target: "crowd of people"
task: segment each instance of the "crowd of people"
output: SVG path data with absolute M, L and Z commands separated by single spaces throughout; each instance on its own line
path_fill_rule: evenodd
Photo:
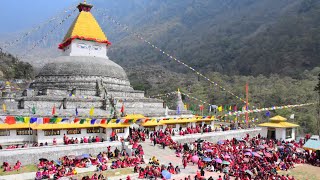
M 19 171 L 21 167 L 21 163 L 22 162 L 18 161 L 14 164 L 16 165 L 10 166 L 11 165 L 7 162 L 3 162 L 2 167 L 1 165 L 1 169 L 4 171 L 2 172 L 14 171 L 12 170 Z
M 86 137 L 85 136 L 79 140 L 77 139 L 79 138 L 74 138 L 72 137 L 70 138 L 64 134 L 63 139 L 64 144 L 66 145 L 71 144 L 88 143 L 103 142 L 105 141 L 103 137 L 100 138 L 99 136 L 94 136 L 96 137 L 92 136 Z M 53 140 L 53 145 L 57 145 L 57 141 L 55 137 Z
M 88 154 L 84 154 L 80 156 L 75 156 L 71 155 L 62 157 L 55 161 L 49 161 L 46 159 L 40 159 L 38 166 L 37 164 L 38 170 L 36 173 L 36 180 L 45 179 L 53 176 L 54 179 L 58 179 L 62 177 L 71 176 L 78 174 L 75 168 L 87 168 L 92 166 L 96 166 L 96 171 L 101 172 L 109 169 L 113 169 L 130 167 L 134 167 L 140 164 L 143 164 L 144 162 L 141 152 L 143 152 L 142 146 L 138 144 L 131 156 L 127 153 L 124 149 L 120 150 L 116 147 L 112 152 L 109 145 L 106 152 L 100 152 L 97 156 L 93 156 Z M 96 174 L 93 179 L 104 179 L 102 174 L 98 175 Z M 111 165 L 107 164 L 112 160 Z
M 259 135 L 256 137 L 250 138 L 248 134 L 244 139 L 236 139 L 220 141 L 216 144 L 209 142 L 199 140 L 193 143 L 185 144 L 175 144 L 175 147 L 177 156 L 182 157 L 182 163 L 185 168 L 191 163 L 197 165 L 201 173 L 199 177 L 203 176 L 205 171 L 212 171 L 224 173 L 224 179 L 229 179 L 230 175 L 238 179 L 245 180 L 256 179 L 274 179 L 278 178 L 287 180 L 293 180 L 295 177 L 284 177 L 277 174 L 277 171 L 282 170 L 286 171 L 291 168 L 296 164 L 308 162 L 310 163 L 315 161 L 316 157 L 315 153 L 310 154 L 302 149 L 301 148 L 301 144 L 293 142 L 287 142 L 263 138 Z

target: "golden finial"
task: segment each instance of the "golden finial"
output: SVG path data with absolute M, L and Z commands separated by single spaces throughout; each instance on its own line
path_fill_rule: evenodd
M 84 0 L 84 4 L 86 4 L 86 0 Z
M 178 93 L 180 93 L 179 87 L 178 89 Z

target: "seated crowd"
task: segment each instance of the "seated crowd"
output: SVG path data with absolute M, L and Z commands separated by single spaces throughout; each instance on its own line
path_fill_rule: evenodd
M 316 156 L 314 153 L 310 154 L 302 149 L 300 143 L 272 140 L 263 138 L 259 135 L 256 137 L 250 138 L 248 134 L 244 139 L 237 139 L 220 141 L 216 144 L 209 142 L 195 141 L 197 142 L 181 145 L 183 144 L 177 144 L 173 147 L 176 149 L 176 153 L 178 157 L 182 157 L 183 166 L 186 167 L 188 163 L 197 164 L 200 171 L 212 171 L 224 173 L 224 179 L 229 179 L 231 175 L 236 179 L 246 180 L 255 179 L 274 179 L 279 177 L 283 180 L 282 176 L 278 175 L 277 171 L 282 170 L 286 171 L 294 167 L 295 164 L 310 162 L 314 162 Z M 293 180 L 295 177 L 289 177 L 284 180 Z M 196 179 L 201 179 L 204 174 Z
M 3 172 L 14 171 L 12 170 L 16 171 L 20 170 L 21 166 L 21 162 L 19 161 L 18 161 L 14 164 L 16 165 L 10 166 L 8 162 L 3 162 L 2 166 L 1 167 L 3 170 Z
M 44 179 L 48 178 L 52 176 L 56 179 L 67 176 L 72 176 L 77 174 L 76 168 L 87 168 L 91 166 L 96 166 L 96 170 L 100 172 L 109 169 L 115 169 L 120 168 L 133 167 L 138 165 L 144 163 L 144 161 L 141 154 L 143 154 L 143 150 L 141 145 L 137 145 L 137 147 L 130 157 L 128 153 L 124 149 L 120 151 L 117 147 L 112 152 L 109 145 L 106 152 L 100 152 L 97 156 L 93 156 L 88 154 L 84 154 L 80 156 L 65 156 L 60 158 L 56 161 L 49 161 L 46 159 L 41 159 L 38 165 L 38 170 L 36 173 L 36 180 Z M 113 159 L 110 166 L 108 163 L 110 159 Z M 98 176 L 93 178 L 98 180 Z M 102 178 L 102 176 L 99 177 Z

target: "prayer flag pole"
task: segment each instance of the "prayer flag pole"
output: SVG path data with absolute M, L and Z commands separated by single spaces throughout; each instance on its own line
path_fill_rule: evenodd
M 248 92 L 249 88 L 248 85 L 248 81 L 246 84 L 246 110 L 245 117 L 247 125 L 248 127 L 249 123 L 249 119 L 248 112 L 247 111 L 249 110 L 248 103 L 249 105 L 248 100 L 249 93 Z

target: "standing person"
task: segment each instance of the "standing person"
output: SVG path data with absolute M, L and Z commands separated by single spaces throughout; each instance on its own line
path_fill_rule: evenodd
M 155 147 L 156 144 L 156 136 L 153 137 L 153 143 Z
M 205 174 L 203 167 L 202 166 L 200 173 L 203 178 Z
M 183 164 L 184 170 L 186 168 L 187 164 L 187 158 L 185 156 L 183 159 Z
M 162 146 L 164 150 L 165 148 L 165 142 L 162 142 Z

